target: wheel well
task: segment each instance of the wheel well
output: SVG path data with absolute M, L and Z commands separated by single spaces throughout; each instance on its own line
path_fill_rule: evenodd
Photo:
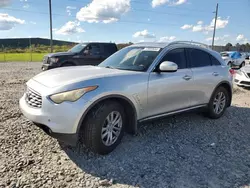
M 215 90 L 220 87 L 224 87 L 228 92 L 229 94 L 229 98 L 228 107 L 231 106 L 232 98 L 232 91 L 231 86 L 227 83 L 222 83 L 218 86 L 217 87 Z
M 131 134 L 135 134 L 137 131 L 137 115 L 136 110 L 134 106 L 130 100 L 129 102 L 129 100 L 119 96 L 120 97 L 112 97 L 106 98 L 99 100 L 91 105 L 86 111 L 83 115 L 79 123 L 78 128 L 78 133 L 82 125 L 83 126 L 84 126 L 83 123 L 85 119 L 90 112 L 95 106 L 108 101 L 115 101 L 122 105 L 123 106 L 125 111 L 126 117 L 126 126 L 125 128 L 126 132 L 130 133 Z

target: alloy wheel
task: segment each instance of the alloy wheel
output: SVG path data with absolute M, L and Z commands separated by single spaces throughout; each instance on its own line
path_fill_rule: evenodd
M 102 127 L 101 136 L 102 141 L 104 145 L 109 146 L 113 145 L 115 143 L 119 136 L 121 132 L 122 126 L 123 123 L 121 114 L 117 111 L 112 111 L 106 118 Z
M 214 111 L 216 114 L 220 114 L 224 109 L 226 104 L 226 97 L 224 93 L 223 92 L 219 92 L 214 99 L 213 105 Z

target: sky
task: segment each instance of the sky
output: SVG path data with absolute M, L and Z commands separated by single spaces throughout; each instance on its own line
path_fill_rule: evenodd
M 219 45 L 223 45 L 229 42 L 233 44 L 250 42 L 250 0 L 150 0 L 52 0 L 53 38 L 62 40 L 78 42 L 93 41 L 114 42 L 118 43 L 151 41 L 164 42 L 170 42 L 176 40 L 191 40 L 209 44 L 213 43 L 212 42 L 216 3 L 219 3 L 217 26 L 215 44 Z M 0 38 L 18 38 L 35 37 L 50 38 L 49 23 L 49 11 L 48 0 L 0 0 Z

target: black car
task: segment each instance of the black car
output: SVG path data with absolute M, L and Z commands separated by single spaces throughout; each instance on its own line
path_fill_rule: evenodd
M 43 61 L 42 70 L 46 70 L 59 67 L 71 66 L 86 65 L 97 65 L 99 64 L 107 58 L 118 50 L 116 44 L 112 43 L 80 43 L 75 46 L 67 52 L 61 52 L 49 54 L 45 56 L 44 57 Z

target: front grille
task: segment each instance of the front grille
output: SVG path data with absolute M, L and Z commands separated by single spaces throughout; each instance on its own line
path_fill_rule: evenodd
M 241 80 L 240 84 L 249 85 L 250 87 L 250 82 L 242 81 Z
M 46 55 L 43 59 L 43 64 L 48 64 L 49 62 L 48 63 L 49 57 L 47 56 Z
M 40 94 L 34 91 L 29 88 L 27 88 L 26 95 L 26 102 L 31 106 L 37 108 L 41 108 L 42 106 L 42 98 Z

